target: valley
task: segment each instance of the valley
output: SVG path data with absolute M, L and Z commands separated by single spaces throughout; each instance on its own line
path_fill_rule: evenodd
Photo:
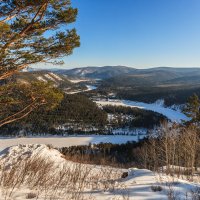
M 65 135 L 84 134 L 88 135 L 92 134 L 137 135 L 138 130 L 142 130 L 142 134 L 147 134 L 148 131 L 159 129 L 161 122 L 166 121 L 180 123 L 190 120 L 182 111 L 187 98 L 192 94 L 199 89 L 198 85 L 188 84 L 188 82 L 193 75 L 200 76 L 200 70 L 194 68 L 181 70 L 173 68 L 156 68 L 141 70 L 121 66 L 115 67 L 91 67 L 68 70 L 30 70 L 15 77 L 16 81 L 20 83 L 26 84 L 31 81 L 47 82 L 60 89 L 65 93 L 65 97 L 58 108 L 51 112 L 37 112 L 28 118 L 25 123 L 21 123 L 17 127 L 14 123 L 12 126 L 1 128 L 1 135 L 27 136 L 44 134 L 59 135 Z M 174 80 L 174 85 L 168 84 L 170 80 Z M 188 77 L 184 83 L 184 76 Z M 177 101 L 174 94 L 178 95 Z M 180 95 L 183 91 L 185 96 Z M 32 126 L 28 125 L 30 120 Z M 173 102 L 169 103 L 168 98 Z M 109 73 L 109 77 L 104 75 Z M 179 80 L 183 81 L 180 85 Z M 156 75 L 159 79 L 155 79 Z M 181 103 L 179 100 L 181 97 Z
M 196 132 L 184 128 L 184 124 L 192 120 L 183 112 L 190 94 L 199 89 L 198 85 L 188 84 L 189 79 L 184 82 L 178 83 L 169 84 L 169 77 L 175 79 L 176 76 L 161 70 L 165 75 L 161 76 L 159 68 L 159 81 L 153 76 L 158 76 L 157 69 L 151 69 L 149 74 L 156 73 L 152 76 L 138 70 L 121 67 L 117 67 L 117 72 L 112 71 L 116 68 L 104 67 L 102 74 L 93 68 L 73 70 L 69 72 L 45 70 L 25 72 L 15 77 L 17 83 L 27 85 L 32 82 L 48 83 L 63 93 L 63 98 L 55 108 L 49 110 L 41 109 L 31 113 L 27 118 L 0 128 L 0 162 L 4 167 L 0 171 L 0 177 L 3 185 L 7 185 L 8 189 L 0 187 L 0 196 L 9 197 L 13 200 L 23 200 L 30 198 L 41 200 L 52 196 L 56 199 L 62 199 L 66 191 L 69 199 L 128 200 L 136 199 L 140 200 L 169 199 L 174 198 L 174 200 L 187 198 L 193 200 L 199 195 L 199 167 L 197 168 L 191 173 L 190 155 L 183 158 L 182 153 L 186 154 L 194 150 L 192 146 L 187 146 L 186 141 L 193 143 Z M 48 179 L 37 187 L 29 169 L 35 171 L 38 180 Z M 179 157 L 168 162 L 166 156 L 171 157 L 174 153 Z M 12 179 L 13 174 L 24 179 L 20 181 Z M 199 166 L 199 156 L 194 161 Z M 46 170 L 52 170 L 56 172 L 48 174 Z M 165 145 L 166 145 L 174 151 L 168 151 Z M 5 175 L 11 179 L 13 183 L 9 182 Z M 175 135 L 181 132 L 180 139 Z M 13 166 L 18 166 L 18 170 L 14 170 Z M 25 167 L 27 162 L 29 168 Z M 185 96 L 180 95 L 184 92 Z M 45 190 L 41 189 L 41 185 Z

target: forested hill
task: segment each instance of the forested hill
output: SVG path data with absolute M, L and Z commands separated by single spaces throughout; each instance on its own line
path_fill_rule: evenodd
M 86 97 L 82 95 L 78 94 L 65 94 L 64 98 L 58 106 L 52 110 L 48 110 L 40 109 L 32 113 L 26 118 L 20 121 L 4 126 L 0 128 L 0 135 L 19 135 L 22 130 L 24 135 L 39 134 L 61 134 L 65 133 L 70 134 L 78 133 L 82 134 L 86 133 L 108 134 L 112 134 L 112 129 L 124 129 L 122 128 L 133 130 L 137 128 L 152 128 L 157 125 L 160 125 L 160 121 L 167 120 L 163 115 L 154 112 L 136 108 L 116 107 L 108 106 L 101 108 L 95 103 Z M 112 116 L 112 119 L 111 119 L 107 116 Z

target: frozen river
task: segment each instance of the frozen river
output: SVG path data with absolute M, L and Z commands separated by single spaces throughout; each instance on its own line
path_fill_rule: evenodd
M 66 147 L 78 145 L 87 145 L 90 143 L 96 144 L 101 142 L 106 143 L 121 144 L 125 143 L 129 141 L 136 141 L 138 140 L 138 136 L 125 136 L 119 135 L 115 136 L 111 135 L 107 136 L 101 135 L 103 136 L 90 135 L 92 136 L 73 136 L 61 137 L 57 136 L 53 137 L 54 136 L 46 137 L 31 137 L 11 138 L 0 138 L 0 151 L 8 147 L 13 146 L 20 144 L 51 144 L 55 147 Z M 140 138 L 145 136 L 139 136 Z
M 132 107 L 136 107 L 141 109 L 150 110 L 161 114 L 165 116 L 173 122 L 177 122 L 179 123 L 183 120 L 187 121 L 188 119 L 188 117 L 180 111 L 176 110 L 173 109 L 168 107 L 164 107 L 163 103 L 160 101 L 158 101 L 154 103 L 149 103 L 137 102 L 125 100 L 111 100 L 112 99 L 105 101 L 106 100 L 95 101 L 97 104 L 102 106 L 106 105 L 121 106 Z

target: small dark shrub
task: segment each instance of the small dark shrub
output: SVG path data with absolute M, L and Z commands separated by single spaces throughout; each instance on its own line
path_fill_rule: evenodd
M 162 191 L 162 187 L 161 186 L 153 185 L 152 187 L 151 185 L 151 190 L 154 192 L 158 192 Z
M 121 178 L 125 178 L 128 177 L 128 172 L 123 172 L 122 176 L 121 177 Z

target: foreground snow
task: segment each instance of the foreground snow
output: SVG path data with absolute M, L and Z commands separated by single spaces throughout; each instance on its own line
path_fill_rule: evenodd
M 187 199 L 191 199 L 191 190 L 194 190 L 198 185 L 177 179 L 172 179 L 164 175 L 159 176 L 152 172 L 148 170 L 144 169 L 138 169 L 134 168 L 126 170 L 127 169 L 113 169 L 109 167 L 96 166 L 92 165 L 80 165 L 79 168 L 79 172 L 84 173 L 84 170 L 89 169 L 87 176 L 87 184 L 85 184 L 81 191 L 82 194 L 84 194 L 84 199 L 101 200 L 122 200 L 126 199 L 133 200 L 161 200 L 168 199 L 168 195 L 172 193 L 177 196 L 178 199 L 185 199 L 187 193 Z M 66 160 L 63 157 L 56 149 L 50 148 L 45 145 L 40 145 L 36 144 L 34 145 L 23 145 L 15 146 L 1 152 L 0 153 L 0 165 L 4 166 L 5 169 L 8 170 L 12 169 L 20 160 L 24 160 L 32 158 L 35 156 L 48 160 L 54 163 L 55 171 L 49 173 L 56 173 L 60 169 L 62 169 L 64 165 L 69 166 L 70 168 L 74 167 L 74 163 Z M 46 192 L 42 190 L 40 194 L 39 191 L 27 185 L 22 184 L 19 188 L 8 190 L 12 192 L 8 200 L 23 200 L 27 199 L 27 194 L 33 193 L 34 194 L 37 192 L 39 195 L 37 200 L 48 199 L 46 195 L 51 194 L 57 195 L 54 199 L 67 199 L 68 194 L 62 192 L 60 188 L 57 190 L 56 194 L 52 191 L 48 190 L 48 193 L 44 193 Z M 112 172 L 113 188 L 102 189 L 99 185 L 103 179 L 105 184 L 106 173 L 108 172 L 111 173 L 110 169 Z M 6 189 L 1 187 L 0 188 L 0 200 L 6 199 L 2 196 L 6 194 Z M 89 185 L 96 179 L 99 181 L 98 188 L 94 188 Z M 126 171 L 128 171 L 128 177 L 123 179 L 120 178 L 121 174 Z M 153 191 L 152 188 L 156 186 L 161 186 L 161 191 Z M 1 175 L 1 168 L 0 173 Z M 110 176 L 107 177 L 111 178 Z
M 183 120 L 188 120 L 187 116 L 180 112 L 180 111 L 169 108 L 163 106 L 163 103 L 159 102 L 157 102 L 150 104 L 141 102 L 137 102 L 125 100 L 111 100 L 105 101 L 101 100 L 103 101 L 94 101 L 99 105 L 103 106 L 108 105 L 119 106 L 134 107 L 142 109 L 150 110 L 156 112 L 157 112 L 164 115 L 165 116 L 173 122 L 177 122 L 179 123 Z
M 15 138 L 0 138 L 0 151 L 8 147 L 9 147 L 21 144 L 51 144 L 55 147 L 65 147 L 81 145 L 87 145 L 91 143 L 96 144 L 103 142 L 104 143 L 122 144 L 131 141 L 138 141 L 138 137 L 141 139 L 145 136 L 127 136 L 119 135 L 115 136 L 111 135 L 107 136 L 102 136 L 92 135 L 90 136 L 79 136 L 59 137 L 52 137 L 54 136 L 46 137 L 35 137 Z

